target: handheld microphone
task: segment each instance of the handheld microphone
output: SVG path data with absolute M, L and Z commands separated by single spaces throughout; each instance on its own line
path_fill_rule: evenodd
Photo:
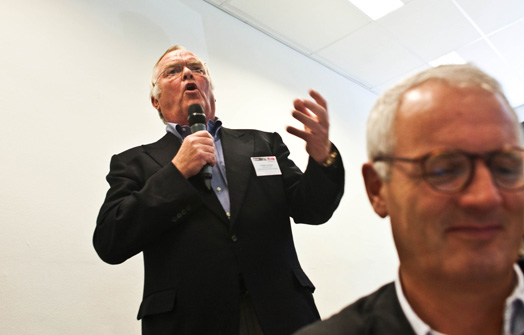
M 201 130 L 206 130 L 206 116 L 201 105 L 199 104 L 193 104 L 189 106 L 188 113 L 188 120 L 191 130 L 191 134 Z M 212 167 L 207 163 L 202 169 L 199 174 L 200 178 L 204 181 L 204 184 L 208 190 L 212 190 L 211 189 Z

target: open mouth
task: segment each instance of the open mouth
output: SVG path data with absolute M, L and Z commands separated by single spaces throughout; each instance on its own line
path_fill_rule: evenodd
M 196 84 L 192 83 L 190 83 L 186 85 L 186 91 L 193 91 L 197 89 L 197 88 Z

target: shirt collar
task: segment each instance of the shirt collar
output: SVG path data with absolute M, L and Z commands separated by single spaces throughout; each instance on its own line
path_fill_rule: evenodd
M 400 270 L 398 270 L 395 285 L 396 292 L 401 308 L 413 329 L 416 335 L 444 335 L 433 330 L 423 321 L 418 316 L 412 309 L 403 292 L 400 277 Z M 509 334 L 508 330 L 511 328 L 511 323 L 514 318 L 513 315 L 518 302 L 524 303 L 524 277 L 520 267 L 516 264 L 514 264 L 514 270 L 516 274 L 516 285 L 511 295 L 506 299 L 504 315 L 504 334 Z
M 524 277 L 522 271 L 519 266 L 515 263 L 514 267 L 516 274 L 516 284 L 515 288 L 510 296 L 506 300 L 504 314 L 504 334 L 510 334 L 515 331 L 515 327 L 519 328 L 521 332 L 522 330 L 524 319 L 522 315 L 516 313 L 522 313 L 521 309 L 524 303 Z
M 511 303 L 515 300 L 518 299 L 524 302 L 524 276 L 521 269 L 520 268 L 517 264 L 514 264 L 514 268 L 516 273 L 516 286 L 514 290 L 507 300 L 506 303 Z
M 400 278 L 400 269 L 398 270 L 395 282 L 395 288 L 396 292 L 401 308 L 413 329 L 416 335 L 427 335 L 431 334 L 431 329 L 425 322 L 421 320 L 418 316 L 413 310 L 407 300 L 403 292 L 402 286 Z
M 181 125 L 176 123 L 166 122 L 166 131 L 167 131 L 173 134 L 177 137 L 182 141 L 185 137 L 191 134 L 191 130 L 189 126 L 185 125 Z M 207 124 L 207 129 L 210 134 L 217 140 L 220 135 L 219 129 L 220 130 L 222 125 L 222 121 L 217 117 L 215 117 L 215 120 L 209 120 Z
M 219 134 L 220 134 L 219 131 L 222 125 L 222 121 L 218 118 L 216 116 L 215 120 L 209 120 L 207 125 L 207 129 L 212 136 L 216 139 Z

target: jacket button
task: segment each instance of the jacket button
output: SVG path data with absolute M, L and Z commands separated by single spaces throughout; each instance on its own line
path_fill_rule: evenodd
M 231 238 L 233 242 L 237 242 L 238 241 L 238 237 L 236 235 L 232 235 Z

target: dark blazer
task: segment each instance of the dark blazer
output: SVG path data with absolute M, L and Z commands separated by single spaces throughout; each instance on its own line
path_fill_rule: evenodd
M 171 132 L 155 143 L 134 148 L 112 157 L 109 173 L 107 177 L 110 187 L 99 214 L 94 235 L 94 246 L 100 257 L 108 263 L 117 264 L 143 251 L 145 271 L 144 293 L 138 316 L 142 321 L 143 334 L 238 334 L 240 295 L 240 278 L 249 292 L 265 335 L 289 334 L 301 327 L 320 318 L 311 295 L 314 287 L 300 266 L 294 246 L 289 217 L 298 223 L 321 224 L 328 220 L 340 202 L 344 189 L 344 170 L 340 158 L 333 167 L 325 168 L 310 160 L 304 175 L 288 157 L 289 151 L 278 134 L 251 130 L 234 130 L 222 128 L 221 134 L 231 206 L 231 218 L 227 217 L 214 192 L 205 190 L 197 177 L 185 179 L 171 162 L 181 143 Z M 259 156 L 276 156 L 282 175 L 257 177 L 250 158 Z
M 295 333 L 297 335 L 415 335 L 414 331 L 401 308 L 396 292 L 394 283 L 392 282 L 383 286 L 373 293 L 356 301 L 328 319 L 316 322 L 306 327 Z M 518 264 L 524 272 L 524 259 L 519 259 Z
M 389 283 L 370 295 L 362 298 L 342 310 L 338 313 L 326 320 L 317 322 L 298 331 L 295 335 L 416 335 L 402 310 L 396 294 L 394 283 Z

